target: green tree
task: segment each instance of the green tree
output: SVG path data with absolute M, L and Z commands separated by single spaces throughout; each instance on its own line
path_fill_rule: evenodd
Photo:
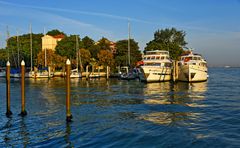
M 183 52 L 183 48 L 181 48 L 187 44 L 187 43 L 185 40 L 185 35 L 186 35 L 184 31 L 179 31 L 174 28 L 168 29 L 169 28 L 162 30 L 157 30 L 154 34 L 154 39 L 146 44 L 147 45 L 145 48 L 144 53 L 145 51 L 154 50 L 165 50 L 169 51 L 170 55 L 171 58 L 174 59 L 178 59 L 178 58 Z
M 111 49 L 110 46 L 110 41 L 106 38 L 103 37 L 95 44 L 100 47 L 98 48 L 101 50 L 110 50 Z
M 6 66 L 7 58 L 7 53 L 6 49 L 0 49 L 0 66 L 5 67 Z
M 117 50 L 115 57 L 115 61 L 117 65 L 121 66 L 128 65 L 128 40 L 121 40 L 116 42 L 116 52 Z M 131 62 L 130 66 L 135 66 L 136 62 L 141 60 L 142 58 L 141 51 L 139 49 L 138 43 L 132 39 L 130 41 L 130 62 Z
M 65 57 L 63 57 L 59 55 L 55 54 L 53 50 L 46 50 L 46 63 L 47 61 L 46 65 L 49 66 L 50 66 L 54 69 L 56 68 L 60 68 L 64 67 L 67 58 Z M 42 67 L 46 66 L 45 65 L 45 51 L 42 51 L 38 53 L 37 58 L 37 67 L 41 66 Z
M 93 40 L 87 36 L 86 35 L 83 39 L 82 37 L 82 45 L 84 46 L 81 46 L 85 49 L 90 49 L 93 45 L 94 47 L 94 40 Z
M 94 45 L 90 47 L 89 50 L 91 54 L 92 58 L 97 59 L 98 59 L 97 54 L 99 53 L 100 49 L 101 48 L 97 45 Z
M 7 45 L 7 52 L 9 52 L 9 58 L 12 65 L 12 66 L 17 67 L 18 63 L 17 64 L 18 50 L 17 50 L 19 47 L 19 51 L 20 61 L 23 60 L 24 60 L 26 64 L 26 66 L 30 66 L 31 53 L 30 50 L 31 43 L 30 42 L 30 34 L 25 34 L 18 36 L 18 43 L 17 40 L 17 36 L 10 37 L 8 40 Z M 37 61 L 37 55 L 41 50 L 42 46 L 42 42 L 41 37 L 44 35 L 42 34 L 32 34 L 32 51 L 33 65 L 36 65 Z
M 54 29 L 52 30 L 47 32 L 47 35 L 54 36 L 58 35 L 62 35 L 66 36 L 66 34 L 65 33 L 60 31 L 56 29 Z
M 108 66 L 112 66 L 114 63 L 113 55 L 111 51 L 107 50 L 100 50 L 99 54 L 98 52 L 99 65 Z
M 69 37 L 67 36 L 60 41 L 58 43 L 55 49 L 57 54 L 61 55 L 59 56 L 64 56 L 70 59 L 76 59 L 76 35 L 70 35 Z M 81 48 L 80 38 L 78 36 L 79 48 Z
M 86 67 L 90 62 L 91 57 L 91 53 L 89 52 L 90 51 L 83 48 L 80 49 L 80 54 L 81 60 L 83 67 Z

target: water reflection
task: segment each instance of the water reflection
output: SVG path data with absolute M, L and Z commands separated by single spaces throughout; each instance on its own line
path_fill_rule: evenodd
M 190 118 L 197 118 L 201 115 L 199 113 L 185 112 L 156 112 L 148 114 L 147 114 L 143 116 L 140 116 L 139 119 L 148 121 L 152 122 L 156 124 L 163 124 L 165 125 L 174 124 L 174 123 L 186 120 Z
M 169 82 L 164 82 L 160 83 L 147 83 L 146 86 L 143 91 L 144 91 L 144 95 L 160 94 L 163 93 L 169 92 L 171 89 L 171 83 Z
M 23 147 L 27 147 L 27 145 L 28 145 L 30 140 L 28 130 L 27 132 L 27 127 L 25 123 L 25 119 L 23 118 L 21 118 L 20 125 L 20 129 L 19 134 L 22 140 L 22 143 Z
M 2 136 L 0 137 L 4 138 L 1 140 L 4 141 L 5 145 L 9 147 L 12 146 L 11 141 L 12 140 L 11 133 L 12 135 L 11 129 L 13 126 L 12 121 L 13 123 L 12 118 L 9 118 L 9 119 L 6 123 L 1 129 L 1 134 Z
M 179 82 L 174 84 L 170 83 L 152 84 L 147 85 L 147 86 L 144 90 L 144 94 L 146 97 L 146 99 L 144 99 L 144 103 L 148 105 L 157 105 L 157 107 L 155 108 L 148 114 L 141 115 L 139 118 L 145 120 L 159 124 L 169 124 L 177 122 L 191 118 L 191 119 L 195 119 L 199 117 L 201 114 L 197 113 L 195 109 L 192 108 L 197 108 L 206 107 L 206 105 L 203 101 L 205 98 L 205 93 L 207 90 L 207 82 L 197 83 L 187 83 Z M 157 111 L 160 110 L 162 111 Z
M 71 128 L 70 123 L 66 123 L 66 127 L 64 139 L 65 139 L 65 143 L 67 144 L 67 147 L 74 147 L 74 146 L 71 141 L 70 137 L 71 135 Z
M 181 82 L 177 82 L 179 83 L 174 84 L 174 91 L 182 91 L 187 90 L 191 92 L 206 92 L 207 90 L 207 82 L 191 83 Z
M 143 101 L 147 104 L 178 104 L 187 105 L 187 104 L 192 102 L 195 100 L 200 100 L 205 98 L 205 93 L 207 90 L 207 84 L 206 82 L 198 83 L 187 83 L 179 82 L 174 84 L 168 83 L 166 83 L 148 84 L 146 88 L 143 91 L 145 92 L 143 93 L 147 98 Z

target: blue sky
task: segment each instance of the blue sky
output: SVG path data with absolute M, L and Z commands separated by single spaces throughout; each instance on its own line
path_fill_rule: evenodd
M 32 29 L 34 33 L 43 33 L 45 27 L 47 31 L 54 29 L 58 29 L 68 34 L 78 34 L 82 37 L 87 35 L 96 41 L 103 37 L 105 37 L 113 41 L 125 39 L 128 37 L 128 19 L 131 24 L 131 37 L 135 39 L 139 44 L 142 51 L 148 42 L 153 39 L 153 35 L 156 30 L 174 27 L 178 29 L 186 32 L 186 36 L 187 46 L 195 49 L 195 52 L 202 54 L 207 60 L 210 66 L 222 66 L 227 65 L 236 66 L 240 66 L 240 0 L 151 0 L 123 0 L 119 1 L 113 0 L 72 0 L 68 1 L 64 0 L 20 0 L 0 0 L 0 47 L 5 46 L 6 34 L 6 26 L 8 26 L 11 35 L 16 35 L 17 29 L 20 34 L 24 34 L 29 32 L 29 24 L 32 23 Z

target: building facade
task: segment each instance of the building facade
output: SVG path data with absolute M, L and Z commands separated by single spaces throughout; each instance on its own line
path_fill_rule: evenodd
M 55 51 L 55 47 L 57 46 L 57 42 L 62 40 L 64 37 L 64 35 L 51 36 L 49 35 L 44 35 L 42 38 L 42 50 L 45 50 L 46 49 Z

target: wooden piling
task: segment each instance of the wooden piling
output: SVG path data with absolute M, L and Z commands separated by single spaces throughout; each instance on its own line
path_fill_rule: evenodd
M 52 67 L 48 66 L 48 78 L 52 77 L 51 76 L 51 68 Z
M 106 71 L 107 77 L 107 81 L 109 78 L 109 66 L 107 66 L 107 73 Z
M 27 115 L 27 113 L 25 109 L 25 63 L 22 59 L 21 64 L 21 111 L 20 115 L 23 116 Z
M 100 79 L 100 66 L 98 66 L 98 75 L 99 77 L 98 78 Z
M 89 76 L 88 68 L 89 66 L 87 64 L 86 69 L 86 80 L 88 80 Z
M 9 117 L 13 114 L 12 113 L 10 109 L 10 63 L 11 62 L 7 61 L 6 66 L 6 116 Z
M 71 63 L 69 59 L 67 59 L 66 64 L 66 120 L 67 122 L 71 122 L 72 121 L 72 117 L 70 109 L 70 75 Z
M 176 80 L 178 80 L 178 79 L 179 73 L 178 75 L 179 71 L 179 68 L 178 63 L 180 62 L 176 61 Z
M 177 60 L 173 62 L 173 80 L 175 83 L 178 79 L 178 61 Z

